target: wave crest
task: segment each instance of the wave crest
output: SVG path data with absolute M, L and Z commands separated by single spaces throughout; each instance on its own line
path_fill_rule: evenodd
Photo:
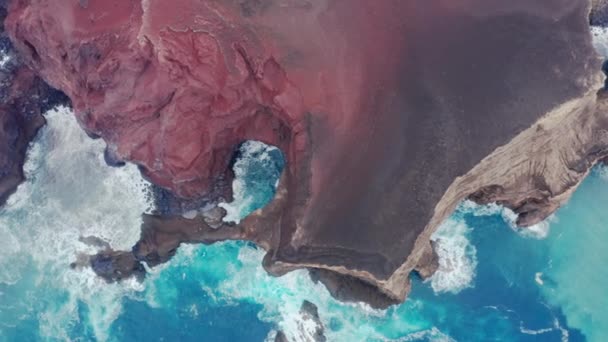
M 457 293 L 468 287 L 472 287 L 477 264 L 476 249 L 469 241 L 468 235 L 471 230 L 466 224 L 463 219 L 454 218 L 450 218 L 440 226 L 438 230 L 434 233 L 431 239 L 435 242 L 435 249 L 439 258 L 439 267 L 435 274 L 430 278 L 431 286 L 436 293 L 445 293 L 443 292 Z

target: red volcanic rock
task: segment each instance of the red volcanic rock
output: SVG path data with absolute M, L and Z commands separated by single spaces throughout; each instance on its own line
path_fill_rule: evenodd
M 7 198 L 16 190 L 18 185 L 25 179 L 22 168 L 25 161 L 27 147 L 34 138 L 39 128 L 43 126 L 45 122 L 42 113 L 58 104 L 66 101 L 65 97 L 49 87 L 26 66 L 22 65 L 14 54 L 9 40 L 5 34 L 1 23 L 4 19 L 5 11 L 0 5 L 0 51 L 1 55 L 0 70 L 0 206 L 4 204 Z
M 587 0 L 468 0 L 464 1 L 370 0 L 142 0 L 14 0 L 6 24 L 14 43 L 34 70 L 70 97 L 79 120 L 86 131 L 104 138 L 113 157 L 137 163 L 148 178 L 181 197 L 199 197 L 208 193 L 217 181 L 230 178 L 229 161 L 237 144 L 250 138 L 278 146 L 286 153 L 288 166 L 282 179 L 280 203 L 265 217 L 251 217 L 242 236 L 258 241 L 269 250 L 265 266 L 277 273 L 299 266 L 325 268 L 359 277 L 375 284 L 386 282 L 409 257 L 417 239 L 432 218 L 436 206 L 450 184 L 557 105 L 586 93 L 596 78 L 599 66 L 591 48 L 587 22 L 588 6 Z M 400 300 L 405 294 L 407 275 L 423 254 L 416 252 L 398 278 L 405 283 L 382 289 Z M 253 236 L 264 229 L 265 239 Z
M 84 2 L 42 1 L 15 6 L 7 23 L 34 68 L 53 85 L 61 89 L 71 98 L 79 120 L 88 132 L 104 137 L 115 157 L 137 163 L 151 180 L 183 197 L 193 197 L 205 194 L 214 180 L 225 177 L 235 144 L 247 139 L 256 139 L 284 147 L 293 133 L 290 128 L 304 117 L 301 96 L 291 84 L 269 48 L 256 38 L 255 32 L 238 21 L 238 8 L 195 1 L 150 1 L 90 1 Z

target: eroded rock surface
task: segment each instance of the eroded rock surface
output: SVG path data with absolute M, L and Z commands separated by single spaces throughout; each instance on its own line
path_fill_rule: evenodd
M 269 251 L 263 265 L 276 276 L 295 268 L 305 267 L 340 273 L 372 285 L 393 300 L 403 300 L 409 288 L 408 276 L 414 268 L 424 275 L 432 274 L 434 259 L 428 237 L 462 199 L 470 196 L 479 202 L 498 201 L 518 212 L 520 225 L 536 223 L 556 209 L 568 196 L 595 161 L 606 154 L 605 100 L 595 92 L 601 87 L 600 62 L 591 45 L 588 21 L 590 6 L 587 0 L 468 0 L 464 1 L 364 0 L 287 0 L 237 1 L 91 0 L 84 2 L 52 0 L 13 1 L 6 24 L 13 41 L 30 66 L 50 84 L 64 91 L 72 100 L 79 121 L 89 133 L 103 138 L 108 144 L 107 159 L 113 162 L 128 161 L 139 164 L 144 175 L 179 198 L 212 202 L 221 196 L 230 198 L 230 160 L 237 145 L 244 140 L 258 140 L 280 147 L 288 160 L 275 200 L 236 226 L 211 227 L 201 218 L 146 216 L 140 242 L 132 250 L 114 255 L 123 259 L 148 262 L 151 266 L 167 260 L 181 243 L 239 239 L 250 239 Z
M 35 136 L 39 128 L 46 122 L 41 114 L 55 105 L 66 102 L 66 98 L 56 91 L 50 88 L 27 67 L 20 62 L 19 57 L 15 54 L 12 44 L 4 31 L 3 22 L 6 15 L 5 5 L 0 1 L 0 207 L 24 179 L 23 168 L 27 148 L 30 142 Z
M 299 311 L 300 317 L 296 324 L 295 331 L 290 331 L 291 335 L 295 337 L 294 341 L 326 342 L 327 340 L 324 334 L 325 329 L 319 315 L 317 306 L 308 300 L 304 300 Z M 284 331 L 278 331 L 274 339 L 275 342 L 291 342 Z

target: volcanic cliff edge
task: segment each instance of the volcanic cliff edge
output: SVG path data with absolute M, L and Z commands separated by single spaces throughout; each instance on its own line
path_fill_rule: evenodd
M 204 198 L 211 202 L 230 197 L 230 162 L 236 147 L 245 140 L 259 140 L 279 147 L 288 159 L 274 201 L 236 225 L 209 226 L 209 217 L 145 216 L 141 240 L 132 251 L 110 253 L 131 267 L 144 260 L 152 265 L 166 261 L 181 243 L 241 239 L 252 240 L 268 251 L 263 265 L 276 276 L 300 267 L 322 270 L 318 278 L 337 291 L 346 288 L 332 283 L 362 281 L 360 286 L 377 289 L 391 302 L 404 300 L 409 290 L 409 274 L 414 270 L 428 277 L 437 261 L 428 238 L 463 198 L 470 198 L 480 203 L 497 202 L 515 210 L 522 226 L 542 221 L 565 201 L 594 163 L 608 154 L 608 121 L 600 60 L 593 49 L 589 29 L 590 2 L 583 0 L 467 0 L 463 1 L 357 0 L 235 0 L 231 1 L 95 0 L 81 1 L 21 0 L 10 3 L 6 26 L 14 45 L 34 72 L 70 97 L 79 122 L 88 133 L 105 139 L 110 160 L 136 163 L 151 181 L 182 199 Z

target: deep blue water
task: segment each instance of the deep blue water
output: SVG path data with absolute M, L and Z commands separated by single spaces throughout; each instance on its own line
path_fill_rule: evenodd
M 78 129 L 69 112 L 49 113 L 49 123 L 33 147 L 26 170 L 30 179 L 0 212 L 0 233 L 4 238 L 0 244 L 0 340 L 15 341 L 55 340 L 163 341 L 260 341 L 273 338 L 276 328 L 293 334 L 301 322 L 299 307 L 305 299 L 317 304 L 329 341 L 608 341 L 607 291 L 608 271 L 604 266 L 608 253 L 605 243 L 608 239 L 608 171 L 598 167 L 584 182 L 567 205 L 546 223 L 535 227 L 534 233 L 514 229 L 509 223 L 510 213 L 496 206 L 480 207 L 465 202 L 435 234 L 443 261 L 441 271 L 429 282 L 414 279 L 412 295 L 404 304 L 384 311 L 374 310 L 362 304 L 345 304 L 333 300 L 322 286 L 311 283 L 305 271 L 296 271 L 279 278 L 269 277 L 260 266 L 264 252 L 245 242 L 224 242 L 209 246 L 183 246 L 169 263 L 154 269 L 144 283 L 103 284 L 88 270 L 70 270 L 67 266 L 79 252 L 90 252 L 92 247 L 77 242 L 79 235 L 97 234 L 117 246 L 129 247 L 138 237 L 139 216 L 131 214 L 146 210 L 148 205 L 141 187 L 128 185 L 140 182 L 136 169 L 104 169 L 100 142 L 90 142 Z M 279 150 L 253 144 L 235 168 L 240 181 L 235 190 L 237 203 L 226 204 L 237 217 L 254 210 L 270 198 L 283 163 Z M 94 201 L 77 195 L 82 188 L 96 189 L 87 193 Z

